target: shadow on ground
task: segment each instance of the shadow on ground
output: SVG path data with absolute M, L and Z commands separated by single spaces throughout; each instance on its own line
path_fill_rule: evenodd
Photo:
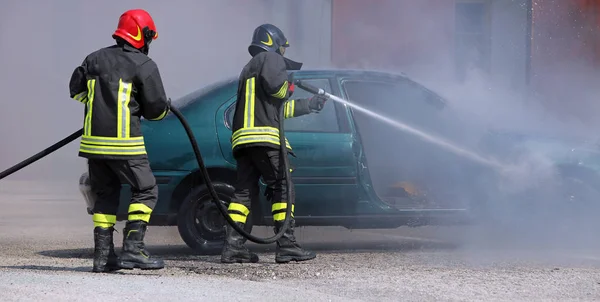
M 353 255 L 357 253 L 375 253 L 388 254 L 393 258 L 395 253 L 405 253 L 438 250 L 455 250 L 457 245 L 450 243 L 406 239 L 399 241 L 387 241 L 383 240 L 305 243 L 303 247 L 317 252 L 317 261 L 312 261 L 296 265 L 284 265 L 276 264 L 274 260 L 274 244 L 266 245 L 248 244 L 250 249 L 259 254 L 260 262 L 251 264 L 239 265 L 229 265 L 220 263 L 220 250 L 209 253 L 196 252 L 185 245 L 148 245 L 149 252 L 166 260 L 167 274 L 173 274 L 174 270 L 186 275 L 207 275 L 222 276 L 250 280 L 260 280 L 288 278 L 313 278 L 325 272 L 345 271 L 344 265 L 337 267 L 339 263 L 353 262 Z M 78 273 L 82 272 L 86 273 L 91 272 L 93 253 L 93 247 L 74 249 L 60 249 L 40 251 L 38 255 L 55 259 L 56 266 L 26 265 L 0 266 L 0 269 L 31 270 Z M 165 271 L 120 270 L 110 274 L 145 275 L 164 275 Z M 82 261 L 75 260 L 83 260 L 89 265 L 81 267 Z M 121 248 L 117 245 L 116 250 L 119 254 Z M 70 267 L 68 263 L 75 264 Z
M 301 246 L 321 254 L 330 254 L 359 253 L 363 252 L 378 253 L 403 252 L 447 249 L 455 249 L 459 246 L 455 243 L 443 242 L 426 242 L 419 240 L 385 241 L 358 242 L 307 243 Z M 187 261 L 185 260 L 195 261 L 204 258 L 215 258 L 210 256 L 220 255 L 220 250 L 215 250 L 208 252 L 198 252 L 193 250 L 185 245 L 153 245 L 147 247 L 148 251 L 153 255 L 159 256 L 166 260 Z M 93 247 L 88 248 L 74 249 L 65 249 L 41 251 L 37 254 L 47 257 L 69 259 L 84 259 L 93 257 Z M 248 244 L 248 247 L 254 252 L 261 254 L 270 254 L 275 253 L 274 244 L 264 245 Z M 116 247 L 117 254 L 120 252 L 120 247 Z
M 78 272 L 88 273 L 92 272 L 92 266 L 91 261 L 88 266 L 77 266 L 73 267 L 67 266 L 54 266 L 32 265 L 22 265 L 4 266 L 0 266 L 0 269 L 27 270 L 43 271 L 58 272 L 63 272 L 80 273 Z M 117 274 L 140 275 L 153 275 L 154 270 L 120 270 L 118 271 L 109 272 L 109 274 Z M 160 275 L 160 273 L 154 273 L 154 275 Z
M 51 271 L 74 272 L 88 272 L 92 271 L 90 266 L 67 267 L 54 266 L 32 265 L 16 265 L 14 266 L 0 266 L 0 269 L 21 269 L 28 270 Z

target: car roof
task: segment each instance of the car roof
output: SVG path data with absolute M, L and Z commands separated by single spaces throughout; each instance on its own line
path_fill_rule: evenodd
M 310 69 L 293 72 L 304 76 L 309 75 L 328 76 L 356 78 L 367 78 L 371 80 L 396 81 L 401 80 L 409 81 L 423 89 L 436 98 L 436 105 L 444 107 L 449 106 L 446 98 L 431 89 L 417 80 L 402 72 L 384 70 L 362 69 L 337 69 Z M 288 71 L 289 73 L 294 71 Z
M 408 76 L 405 74 L 400 72 L 384 71 L 368 69 L 352 69 L 334 68 L 314 69 L 308 69 L 297 71 L 287 71 L 290 73 L 295 73 L 303 75 L 317 75 L 321 76 L 325 75 L 343 77 L 371 77 L 380 78 L 397 79 L 401 78 L 408 79 Z
M 397 79 L 407 79 L 412 80 L 404 73 L 399 72 L 383 71 L 373 70 L 351 69 L 336 69 L 328 68 L 326 69 L 310 69 L 294 71 L 290 70 L 289 69 L 288 73 L 293 73 L 304 76 L 318 75 L 319 76 L 356 77 L 362 77 L 385 78 L 392 80 Z M 218 86 L 232 82 L 237 82 L 238 78 L 237 76 L 229 76 L 208 86 L 214 87 Z
M 448 104 L 447 103 L 444 97 L 422 84 L 411 78 L 406 74 L 402 72 L 387 71 L 367 69 L 354 69 L 332 68 L 325 68 L 321 69 L 313 68 L 314 69 L 309 69 L 294 71 L 288 71 L 288 73 L 293 73 L 303 77 L 307 76 L 357 78 L 366 78 L 374 80 L 394 81 L 401 80 L 407 80 L 413 82 L 437 97 L 439 103 L 444 107 Z M 226 89 L 238 81 L 238 76 L 229 76 L 205 86 L 186 95 L 175 101 L 177 103 L 181 106 L 185 106 L 196 101 L 205 95 L 211 94 L 218 90 Z

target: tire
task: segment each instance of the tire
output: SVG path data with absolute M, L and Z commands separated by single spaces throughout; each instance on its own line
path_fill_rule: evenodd
M 204 185 L 193 188 L 191 191 L 184 199 L 179 208 L 177 219 L 177 226 L 181 237 L 186 244 L 197 253 L 202 254 L 216 254 L 221 252 L 225 237 L 225 226 L 227 222 L 218 209 L 212 200 L 208 188 Z M 213 185 L 223 205 L 227 207 L 233 197 L 234 191 L 234 187 L 228 184 L 214 181 Z M 244 228 L 249 234 L 253 227 L 251 211 Z

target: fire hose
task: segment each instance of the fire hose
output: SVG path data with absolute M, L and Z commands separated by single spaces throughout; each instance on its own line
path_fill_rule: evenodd
M 280 123 L 279 127 L 280 149 L 280 155 L 283 162 L 287 192 L 287 206 L 285 219 L 282 227 L 277 234 L 271 237 L 265 238 L 256 237 L 247 232 L 241 227 L 236 224 L 227 213 L 227 209 L 221 202 L 217 194 L 211 181 L 196 140 L 190 127 L 187 121 L 177 107 L 171 107 L 170 110 L 178 119 L 185 130 L 193 149 L 200 170 L 210 194 L 211 198 L 227 222 L 238 232 L 247 239 L 253 242 L 261 244 L 268 244 L 273 243 L 280 239 L 288 229 L 290 224 L 292 195 L 292 188 L 290 171 L 284 132 L 284 110 L 285 106 L 281 105 L 279 109 L 279 117 Z M 80 129 L 75 132 L 38 153 L 20 162 L 6 170 L 0 173 L 0 180 L 12 174 L 42 158 L 52 153 L 73 141 L 82 135 L 84 129 Z
M 324 89 L 316 87 L 307 83 L 302 82 L 300 79 L 295 82 L 296 86 L 297 86 L 313 94 L 320 95 L 321 95 L 329 99 L 333 96 L 332 95 L 326 92 Z

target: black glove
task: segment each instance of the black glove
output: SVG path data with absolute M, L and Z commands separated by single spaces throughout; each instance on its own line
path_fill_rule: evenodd
M 325 103 L 328 99 L 328 98 L 322 95 L 313 95 L 313 96 L 309 98 L 309 107 L 311 110 L 319 112 L 320 111 L 323 109 Z

